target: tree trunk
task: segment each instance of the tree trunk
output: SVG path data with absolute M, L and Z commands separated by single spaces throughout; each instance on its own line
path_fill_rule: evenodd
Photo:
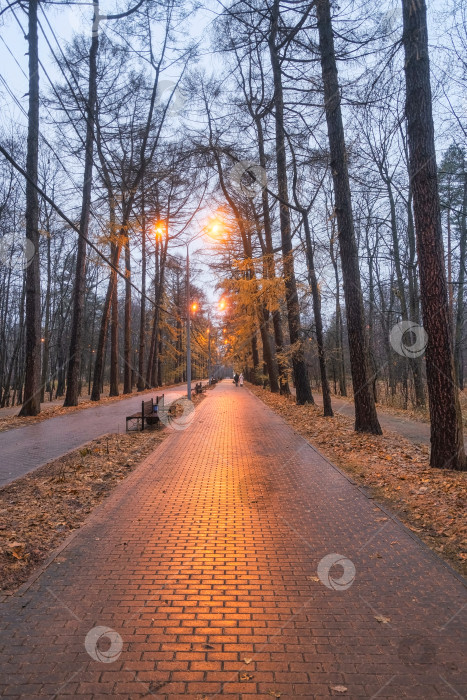
M 355 409 L 355 431 L 382 434 L 377 416 L 371 384 L 368 360 L 368 347 L 366 335 L 357 246 L 355 236 L 347 162 L 348 157 L 345 144 L 340 101 L 340 96 L 329 0 L 317 0 L 316 7 L 319 35 L 319 43 L 324 93 L 324 100 L 331 158 L 331 165 L 334 187 L 336 212 L 342 265 L 349 345 Z
M 406 105 L 407 129 L 409 153 L 409 170 L 413 195 L 413 205 L 420 274 L 420 286 L 424 326 L 428 336 L 426 355 L 427 377 L 431 425 L 431 446 L 430 463 L 432 467 L 462 470 L 467 468 L 464 445 L 462 418 L 455 376 L 451 340 L 452 336 L 449 321 L 447 286 L 443 259 L 442 232 L 435 149 L 425 0 L 403 0 L 403 41 L 405 53 Z
M 368 314 L 369 358 L 372 376 L 372 387 L 375 404 L 378 399 L 378 388 L 377 384 L 378 376 L 378 368 L 376 360 L 376 353 L 374 345 L 374 310 L 376 306 L 374 276 L 374 251 L 370 252 L 370 249 L 367 230 L 366 243 L 367 241 L 367 246 L 369 281 L 369 312 Z
M 144 185 L 143 185 L 142 208 L 142 251 L 141 294 L 140 321 L 139 353 L 138 362 L 138 377 L 137 386 L 139 392 L 145 389 L 144 370 L 146 326 L 146 310 L 145 306 L 146 284 L 146 224 L 144 198 Z
M 23 403 L 20 413 L 23 416 L 33 416 L 40 413 L 41 331 L 39 244 L 38 220 L 39 214 L 38 195 L 34 186 L 38 181 L 39 98 L 39 72 L 37 18 L 38 0 L 31 0 L 28 4 L 29 102 L 26 170 L 29 178 L 26 183 L 26 238 L 34 248 L 34 254 L 26 271 L 26 311 L 25 376 Z
M 157 386 L 161 387 L 163 383 L 162 372 L 162 363 L 161 359 L 163 346 L 162 337 L 162 329 L 159 329 L 159 337 L 157 345 L 157 354 L 156 358 L 157 372 L 156 379 L 157 377 Z
M 165 271 L 165 266 L 167 243 L 166 239 L 162 256 L 158 270 L 158 280 L 155 300 L 154 323 L 153 331 L 154 337 L 154 348 L 153 357 L 148 360 L 148 369 L 150 369 L 150 380 L 151 386 L 158 386 L 158 368 L 160 363 L 159 358 L 159 344 L 157 340 L 160 327 L 160 306 L 162 302 Z
M 251 375 L 251 381 L 253 384 L 257 384 L 258 378 L 259 357 L 258 348 L 257 337 L 255 332 L 251 339 L 251 346 L 253 367 Z
M 104 371 L 105 357 L 105 353 L 112 300 L 115 288 L 117 284 L 117 270 L 111 269 L 109 281 L 103 308 L 94 368 L 93 384 L 92 388 L 91 397 L 91 401 L 99 401 Z M 114 267 L 118 267 L 121 248 L 119 244 L 115 245 L 111 244 L 112 254 L 111 260 Z
M 409 247 L 408 276 L 410 321 L 411 320 L 418 324 L 420 317 L 419 300 L 418 279 L 416 267 L 416 247 L 415 234 L 412 210 L 412 196 L 411 187 L 409 187 L 409 195 L 407 205 L 407 213 L 408 219 L 407 232 Z M 414 364 L 412 368 L 414 381 L 415 395 L 415 402 L 417 406 L 425 406 L 426 403 L 422 369 L 422 357 L 414 358 Z
M 118 302 L 118 277 L 115 273 L 111 295 L 111 329 L 110 366 L 110 396 L 119 396 L 119 325 Z M 121 249 L 119 241 L 118 243 L 112 244 L 114 251 L 117 246 Z M 118 255 L 117 264 L 119 258 Z
M 390 206 L 390 213 L 393 251 L 393 255 L 399 299 L 400 303 L 402 320 L 406 321 L 409 320 L 414 321 L 414 319 L 409 319 L 408 308 L 406 299 L 405 286 L 402 273 L 399 242 L 399 235 L 397 229 L 397 222 L 396 207 L 392 187 L 392 183 L 388 173 L 384 173 L 380 167 L 381 175 L 387 189 Z M 416 401 L 416 405 L 420 406 L 424 405 L 424 396 L 421 365 L 421 357 L 409 357 L 408 362 L 413 376 Z
M 87 245 L 85 239 L 88 235 L 92 186 L 94 128 L 95 124 L 95 111 L 97 91 L 97 58 L 99 42 L 98 30 L 92 32 L 91 44 L 89 58 L 89 78 L 88 99 L 86 107 L 86 121 L 85 158 L 82 203 L 77 250 L 75 285 L 73 295 L 73 314 L 71 328 L 71 336 L 67 377 L 67 388 L 64 406 L 76 406 L 78 403 L 81 361 L 83 316 L 85 292 L 86 257 Z M 99 1 L 94 0 L 94 24 L 98 24 L 97 19 L 99 15 Z
M 47 281 L 45 301 L 45 318 L 43 336 L 42 361 L 41 384 L 41 392 L 40 401 L 44 403 L 45 397 L 45 390 L 47 383 L 49 365 L 50 345 L 50 313 L 51 291 L 51 242 L 50 225 L 48 221 L 47 234 Z
M 271 372 L 268 371 L 270 382 L 270 388 L 271 392 L 290 393 L 287 381 L 283 381 L 286 376 L 286 368 L 281 360 L 277 356 L 277 352 L 282 352 L 283 348 L 283 342 L 280 312 L 278 309 L 272 312 L 273 319 L 275 352 L 271 346 L 271 361 L 273 369 L 274 381 L 271 382 Z M 265 264 L 266 276 L 271 279 L 275 278 L 275 271 L 274 256 L 272 238 L 272 229 L 269 205 L 269 201 L 267 189 L 263 188 L 261 194 L 263 217 L 264 232 L 266 252 L 265 259 Z M 256 115 L 255 120 L 258 142 L 259 164 L 266 171 L 267 164 L 264 141 L 264 134 L 260 116 Z M 275 379 L 276 369 L 277 364 L 277 380 Z
M 314 255 L 312 245 L 308 215 L 306 211 L 302 209 L 302 214 L 305 233 L 306 254 L 309 282 L 312 293 L 313 311 L 315 320 L 316 336 L 322 389 L 324 417 L 333 417 L 330 389 L 326 371 L 326 364 L 324 344 L 320 294 L 314 264 Z
M 347 396 L 346 376 L 346 372 L 344 352 L 344 340 L 342 314 L 340 300 L 340 282 L 337 257 L 334 253 L 334 232 L 330 242 L 330 256 L 334 271 L 336 290 L 335 310 L 336 322 L 336 347 L 338 359 L 339 390 L 341 396 Z
M 244 257 L 247 262 L 247 272 L 252 284 L 252 294 L 254 298 L 254 307 L 258 320 L 263 346 L 264 358 L 267 364 L 269 378 L 271 391 L 279 392 L 279 383 L 278 370 L 268 329 L 268 325 L 269 313 L 263 300 L 258 300 L 258 285 L 256 279 L 256 273 L 253 261 L 253 255 L 251 238 L 244 224 L 243 218 L 237 205 L 227 188 L 220 158 L 216 147 L 214 146 L 213 153 L 217 168 L 221 189 L 228 203 L 234 214 L 241 235 Z M 257 339 L 255 334 L 252 340 L 254 368 L 256 380 L 259 363 L 259 354 L 255 365 L 255 347 L 257 352 Z M 212 132 L 210 129 L 211 144 L 212 146 Z M 211 127 L 210 118 L 208 114 L 209 126 Z
M 290 212 L 288 202 L 287 166 L 285 144 L 283 95 L 281 66 L 276 43 L 279 20 L 279 0 L 275 0 L 271 12 L 271 29 L 268 41 L 274 84 L 275 130 L 275 148 L 280 215 L 280 222 L 284 277 L 289 334 L 292 351 L 292 362 L 294 382 L 296 393 L 297 404 L 314 403 L 304 356 L 303 341 L 301 335 L 300 313 L 295 275 L 292 246 Z
M 464 295 L 465 273 L 467 238 L 467 173 L 464 162 L 464 168 L 463 177 L 464 181 L 463 186 L 463 199 L 461 219 L 461 225 L 459 273 L 456 314 L 455 335 L 455 363 L 458 386 L 463 389 L 464 383 L 462 353 L 462 343 L 464 323 Z
M 124 387 L 123 394 L 131 393 L 132 389 L 131 338 L 131 265 L 130 244 L 127 224 L 125 231 L 120 232 L 124 235 L 125 261 L 125 291 L 124 314 Z

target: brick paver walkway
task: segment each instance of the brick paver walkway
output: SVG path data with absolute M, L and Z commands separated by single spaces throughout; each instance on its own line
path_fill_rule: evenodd
M 467 598 L 464 586 L 449 569 L 259 401 L 247 391 L 225 382 L 208 394 L 187 431 L 174 432 L 114 493 L 26 592 L 3 603 L 0 643 L 1 698 L 172 698 L 189 696 L 201 699 L 223 695 L 245 699 L 279 697 L 416 698 L 464 698 L 467 686 L 462 670 L 466 641 L 462 624 L 467 614 Z M 99 627 L 112 630 L 96 646 Z M 328 568 L 337 557 L 342 565 Z
M 186 384 L 171 388 L 163 388 L 121 400 L 49 419 L 20 428 L 0 432 L 0 487 L 5 485 L 46 463 L 61 456 L 102 435 L 112 432 L 125 432 L 126 426 L 125 417 L 141 409 L 142 396 L 145 400 L 164 392 L 167 402 L 186 394 Z

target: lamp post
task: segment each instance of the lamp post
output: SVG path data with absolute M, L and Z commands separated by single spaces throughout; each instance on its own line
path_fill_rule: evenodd
M 211 334 L 210 323 L 210 319 L 209 317 L 208 336 L 208 380 L 209 386 L 211 383 L 211 376 L 212 372 L 211 365 Z
M 187 397 L 191 402 L 191 330 L 190 313 L 192 307 L 190 297 L 190 261 L 189 248 L 190 244 L 203 235 L 205 231 L 201 231 L 190 239 L 185 243 L 186 247 L 186 336 L 187 350 L 186 359 L 187 365 L 186 369 L 187 389 Z M 214 238 L 217 237 L 222 228 L 222 224 L 218 219 L 214 219 L 209 227 Z
M 191 305 L 190 304 L 190 278 L 189 255 L 189 241 L 186 245 L 187 249 L 186 254 L 186 332 L 187 354 L 187 367 L 186 371 L 187 385 L 187 397 L 190 402 L 191 400 L 191 339 L 190 316 Z
M 187 369 L 186 373 L 187 379 L 187 396 L 188 400 L 191 400 L 191 334 L 190 313 L 191 309 L 190 292 L 190 268 L 189 247 L 192 242 L 203 235 L 204 231 L 202 231 L 186 242 L 186 312 L 187 310 L 186 327 L 187 357 Z M 217 218 L 210 225 L 211 234 L 214 238 L 218 237 L 221 231 L 222 225 Z M 210 347 L 210 333 L 209 335 L 208 345 L 209 359 L 209 374 L 208 378 L 210 383 L 210 368 L 211 364 Z

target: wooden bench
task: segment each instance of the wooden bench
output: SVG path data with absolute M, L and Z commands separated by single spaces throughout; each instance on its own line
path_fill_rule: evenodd
M 126 431 L 139 430 L 141 424 L 141 431 L 144 431 L 145 426 L 160 425 L 160 419 L 158 415 L 159 406 L 164 406 L 164 394 L 161 395 L 156 397 L 156 401 L 152 398 L 146 401 L 142 401 L 141 407 L 141 411 L 135 413 L 126 417 Z
M 204 389 L 202 383 L 200 382 L 195 385 L 195 392 L 196 394 L 200 394 L 202 393 Z

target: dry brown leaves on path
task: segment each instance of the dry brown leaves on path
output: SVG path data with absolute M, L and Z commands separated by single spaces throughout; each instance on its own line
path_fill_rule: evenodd
M 0 568 L 1 592 L 14 591 L 72 531 L 80 527 L 88 515 L 109 493 L 124 478 L 165 438 L 169 431 L 152 430 L 136 433 L 104 436 L 69 454 L 46 465 L 0 489 Z
M 157 447 L 172 431 L 165 429 L 152 428 L 141 432 L 105 435 L 66 455 L 53 461 L 0 489 L 0 593 L 13 592 L 26 580 L 71 533 L 82 525 L 91 511 Z M 206 395 L 193 395 L 193 404 L 198 405 Z M 176 400 L 172 405 L 176 416 L 178 404 Z
M 323 418 L 322 409 L 312 405 L 298 406 L 292 398 L 277 395 L 256 386 L 249 385 L 249 389 L 273 410 L 284 418 L 297 432 L 308 440 L 342 470 L 352 475 L 356 482 L 369 488 L 376 499 L 385 504 L 414 532 L 427 544 L 462 574 L 467 575 L 467 522 L 465 517 L 467 500 L 467 473 L 434 469 L 429 466 L 429 450 L 427 446 L 417 446 L 397 433 L 386 431 L 383 436 L 368 435 L 354 432 L 352 418 L 337 414 L 332 418 Z

